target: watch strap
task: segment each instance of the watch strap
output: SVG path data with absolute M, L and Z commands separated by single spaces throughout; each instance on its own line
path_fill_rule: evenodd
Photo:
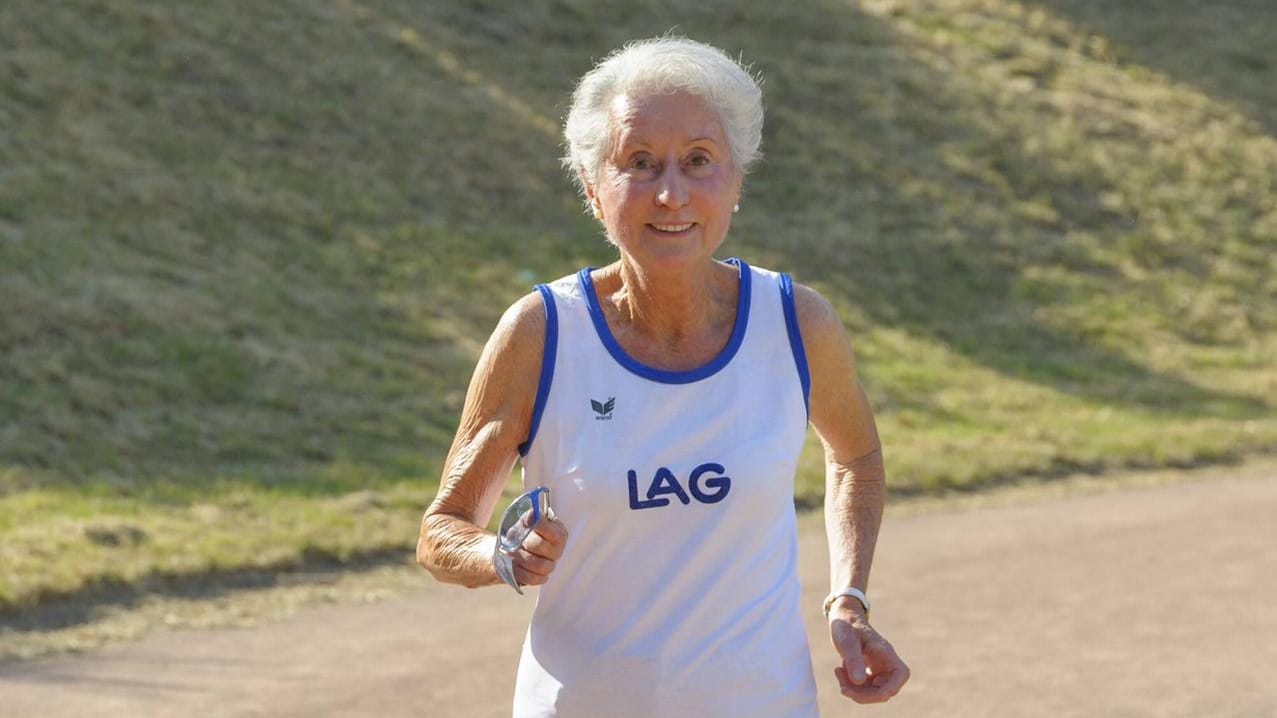
M 839 591 L 831 593 L 825 600 L 823 604 L 823 612 L 825 617 L 828 618 L 830 613 L 831 607 L 834 601 L 844 596 L 849 596 L 854 598 L 863 606 L 867 619 L 870 612 L 870 602 L 866 594 L 858 588 L 853 587 L 849 587 Z

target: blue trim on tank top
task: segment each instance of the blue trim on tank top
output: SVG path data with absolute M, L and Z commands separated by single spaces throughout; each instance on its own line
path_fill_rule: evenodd
M 521 456 L 526 456 L 537 431 L 547 401 L 553 378 L 557 346 L 558 330 L 557 309 L 551 290 L 545 284 L 538 284 L 535 288 L 541 295 L 543 301 L 546 321 L 542 361 L 538 387 L 534 402 L 528 437 L 517 447 Z
M 588 311 L 600 339 L 613 358 L 626 369 L 639 376 L 657 382 L 671 384 L 684 384 L 699 381 L 715 374 L 728 364 L 740 348 L 746 331 L 750 309 L 751 273 L 749 267 L 743 260 L 733 257 L 724 261 L 737 267 L 739 280 L 738 298 L 735 321 L 731 337 L 718 355 L 702 366 L 684 371 L 662 370 L 645 364 L 628 355 L 615 339 L 607 323 L 595 292 L 590 273 L 595 267 L 588 266 L 578 271 L 578 279 L 587 302 Z
M 809 396 L 810 392 L 810 379 L 809 370 L 795 308 L 794 294 L 791 276 L 782 273 L 779 280 L 783 311 L 790 343 L 802 390 L 804 403 L 808 418 L 810 418 Z

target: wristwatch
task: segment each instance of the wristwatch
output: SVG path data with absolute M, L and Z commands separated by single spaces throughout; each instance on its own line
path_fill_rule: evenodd
M 844 596 L 849 596 L 855 598 L 864 608 L 866 619 L 868 619 L 870 611 L 870 602 L 865 593 L 859 589 L 851 586 L 840 591 L 832 593 L 826 598 L 823 604 L 823 614 L 828 619 L 832 604 L 836 600 Z

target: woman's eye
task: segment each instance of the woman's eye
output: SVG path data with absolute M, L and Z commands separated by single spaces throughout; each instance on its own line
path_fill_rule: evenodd
M 695 154 L 689 158 L 688 163 L 693 166 L 702 166 L 710 164 L 711 160 L 707 155 L 701 154 Z
M 655 167 L 655 163 L 649 158 L 639 157 L 641 158 L 635 158 L 630 165 L 635 169 L 640 170 L 650 170 Z

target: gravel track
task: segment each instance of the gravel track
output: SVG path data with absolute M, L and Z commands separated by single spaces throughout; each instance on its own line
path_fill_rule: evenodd
M 827 555 L 817 516 L 804 516 L 800 533 L 801 579 L 823 715 L 980 717 L 1167 716 L 1277 718 L 1277 464 L 1203 471 L 1186 480 L 1065 497 L 1039 496 L 1005 505 L 953 507 L 889 517 L 882 530 L 873 575 L 874 623 L 912 667 L 913 678 L 898 697 L 885 706 L 859 707 L 836 694 L 833 657 L 817 607 L 827 588 Z M 159 631 L 93 652 L 0 665 L 0 716 L 475 716 L 508 716 L 516 660 L 533 602 L 502 590 L 469 590 L 432 585 L 377 603 L 309 607 L 284 620 L 249 628 Z

